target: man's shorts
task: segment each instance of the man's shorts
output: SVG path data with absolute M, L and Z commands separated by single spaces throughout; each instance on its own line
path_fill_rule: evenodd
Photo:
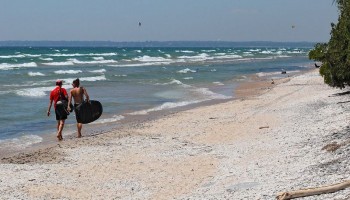
M 55 113 L 56 115 L 56 120 L 66 120 L 67 118 L 67 114 L 68 116 L 66 109 L 62 106 L 64 105 L 56 105 Z
M 79 105 L 81 104 L 74 104 L 74 112 L 75 110 L 76 119 L 77 123 L 83 123 L 80 121 L 82 121 L 79 116 L 80 109 Z

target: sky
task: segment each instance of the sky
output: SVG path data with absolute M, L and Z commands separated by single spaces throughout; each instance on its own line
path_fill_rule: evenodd
M 133 41 L 266 41 L 289 42 L 301 41 L 314 42 L 327 42 L 330 37 L 331 23 L 337 23 L 339 13 L 336 4 L 333 4 L 333 0 L 0 0 L 0 41 L 15 40 L 88 41 L 114 41 L 118 42 Z

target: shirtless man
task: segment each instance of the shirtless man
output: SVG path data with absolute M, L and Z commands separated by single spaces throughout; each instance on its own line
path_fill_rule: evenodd
M 79 110 L 77 110 L 77 106 L 84 102 L 84 94 L 87 102 L 88 100 L 89 102 L 89 96 L 85 88 L 84 87 L 80 87 L 80 82 L 78 78 L 77 79 L 73 81 L 73 89 L 70 90 L 70 93 L 68 101 L 68 106 L 67 110 L 70 111 L 71 109 L 69 105 L 70 105 L 72 101 L 72 96 L 74 99 L 74 105 L 76 117 L 78 134 L 77 136 L 79 139 L 82 135 L 81 132 L 82 128 L 82 124 L 78 114 Z

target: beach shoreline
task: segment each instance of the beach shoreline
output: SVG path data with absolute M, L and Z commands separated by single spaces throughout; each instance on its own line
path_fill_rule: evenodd
M 345 103 L 349 98 L 345 95 L 340 95 L 343 91 L 326 86 L 316 69 L 299 75 L 277 80 L 272 84 L 267 80 L 254 88 L 250 83 L 237 88 L 238 98 L 217 104 L 205 105 L 186 110 L 171 113 L 144 121 L 137 121 L 107 133 L 76 139 L 71 139 L 50 146 L 11 156 L 2 158 L 0 163 L 0 191 L 5 199 L 17 198 L 38 199 L 52 198 L 65 199 L 111 199 L 115 198 L 126 199 L 273 199 L 278 192 L 337 183 L 348 178 L 350 160 L 346 155 L 350 150 L 347 120 L 350 116 L 345 112 L 350 106 Z M 321 199 L 347 199 L 350 191 L 346 189 L 336 193 L 322 195 Z M 340 146 L 333 151 L 321 150 L 325 146 L 334 142 Z M 253 89 L 247 93 L 247 88 Z M 316 199 L 320 197 L 307 198 Z
M 135 126 L 135 124 L 142 124 L 154 120 L 165 117 L 172 114 L 205 106 L 209 106 L 236 100 L 239 99 L 244 99 L 261 94 L 267 91 L 276 85 L 285 82 L 289 80 L 290 76 L 296 76 L 305 73 L 313 69 L 310 66 L 310 69 L 298 73 L 294 73 L 279 77 L 274 79 L 275 84 L 271 84 L 270 78 L 264 77 L 260 77 L 255 74 L 250 75 L 243 81 L 239 83 L 232 93 L 233 93 L 233 98 L 223 99 L 217 99 L 205 101 L 198 103 L 167 109 L 151 112 L 144 115 L 142 114 L 130 115 L 128 112 L 119 114 L 124 117 L 114 122 L 90 125 L 85 125 L 83 129 L 83 137 L 91 137 L 96 135 L 105 134 L 116 130 Z M 54 129 L 56 125 L 52 124 L 53 129 L 51 133 L 40 134 L 41 141 L 33 144 L 24 146 L 23 148 L 17 144 L 11 142 L 3 143 L 0 149 L 0 159 L 6 158 L 20 154 L 25 154 L 29 152 L 34 152 L 43 149 L 54 147 L 57 143 L 56 133 Z M 63 132 L 64 141 L 77 139 L 75 136 L 76 132 L 75 128 L 75 124 L 67 124 L 66 122 Z

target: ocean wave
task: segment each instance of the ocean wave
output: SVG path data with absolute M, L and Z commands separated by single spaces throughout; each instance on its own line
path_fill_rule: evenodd
M 192 80 L 194 78 L 192 77 L 185 77 L 182 79 L 187 80 Z
M 102 60 L 86 61 L 81 61 L 77 59 L 73 59 L 75 58 L 71 59 L 66 60 L 68 61 L 58 62 L 42 63 L 43 65 L 60 66 L 64 66 L 78 64 L 105 64 L 112 63 L 116 63 L 119 61 L 113 60 Z
M 0 56 L 0 58 L 6 59 L 9 58 L 23 58 L 26 56 L 22 55 L 2 55 L 4 56 Z
M 265 50 L 263 51 L 259 52 L 262 54 L 272 54 L 273 52 L 269 50 Z
M 201 100 L 204 101 L 216 99 L 228 99 L 232 97 L 224 95 L 216 93 L 215 93 L 211 91 L 207 88 L 194 88 L 192 89 L 194 93 L 198 93 L 199 95 L 200 97 L 201 95 Z
M 55 87 L 41 87 L 37 88 L 27 88 L 14 91 L 18 96 L 33 97 L 41 97 L 46 96 L 46 93 L 52 90 Z
M 127 77 L 127 75 L 123 74 L 121 75 L 115 75 L 113 76 L 120 77 Z
M 22 54 L 26 57 L 39 57 L 42 55 L 40 54 Z
M 0 65 L 0 70 L 8 70 L 16 68 L 24 68 L 37 67 L 37 64 L 35 62 L 31 62 L 29 63 L 14 64 L 2 63 Z
M 82 71 L 80 70 L 60 70 L 56 71 L 53 73 L 58 74 L 75 74 L 82 73 Z
M 255 74 L 259 77 L 273 76 L 276 75 L 280 75 L 281 73 L 281 71 L 277 72 L 260 72 Z M 287 71 L 287 73 L 297 73 L 301 71 L 299 70 L 295 70 L 291 71 Z
M 90 82 L 98 81 L 107 80 L 105 76 L 106 75 L 100 75 L 102 76 L 88 77 L 83 77 L 79 79 L 82 81 L 92 81 Z
M 40 72 L 28 72 L 28 75 L 31 76 L 44 76 L 46 75 Z
M 193 73 L 198 72 L 196 70 L 192 70 L 188 68 L 185 69 L 183 69 L 176 72 L 179 73 L 184 73 L 185 74 L 189 72 Z
M 203 52 L 208 52 L 208 53 L 212 52 L 216 52 L 216 50 L 200 50 Z
M 43 138 L 37 135 L 27 135 L 16 138 L 0 140 L 0 144 L 1 148 L 6 149 L 24 149 L 38 143 L 42 142 Z
M 43 65 L 56 66 L 70 66 L 75 64 L 71 61 L 64 61 L 62 62 L 54 62 L 46 63 L 42 63 Z
M 234 55 L 230 54 L 232 55 L 220 55 L 213 57 L 216 59 L 230 59 L 243 58 L 242 56 L 238 55 Z
M 54 59 L 52 58 L 38 58 L 41 60 L 48 61 L 52 61 Z
M 49 86 L 51 87 L 39 87 L 27 88 L 10 91 L 12 93 L 14 93 L 18 95 L 18 96 L 31 97 L 40 97 L 47 96 L 47 92 L 48 94 L 53 88 L 54 90 L 54 86 Z M 99 76 L 89 77 L 84 77 L 78 78 L 81 80 L 79 81 L 84 81 L 91 82 L 107 80 L 105 76 L 103 75 Z M 71 84 L 75 78 L 69 78 L 65 79 L 62 79 L 63 83 L 63 88 L 68 89 L 72 88 Z M 32 86 L 39 85 L 45 83 L 53 83 L 56 81 L 54 80 L 46 80 L 48 81 L 43 81 L 40 83 L 29 85 L 27 86 Z M 5 92 L 9 93 L 8 91 Z
M 175 52 L 188 53 L 196 53 L 194 51 L 186 50 L 176 50 Z
M 102 60 L 86 61 L 82 61 L 75 59 L 67 59 L 70 61 L 74 63 L 75 64 L 103 64 L 112 63 L 116 63 L 119 61 L 113 60 Z
M 189 90 L 186 91 L 189 91 L 192 99 L 178 102 L 167 102 L 161 105 L 152 108 L 134 112 L 128 114 L 133 115 L 145 115 L 149 113 L 150 112 L 159 111 L 172 108 L 181 107 L 193 104 L 216 99 L 227 99 L 232 98 L 232 97 L 212 92 L 207 88 L 199 88 L 184 84 L 180 81 L 179 81 L 175 79 L 168 83 L 166 84 L 175 84 L 183 86 Z M 169 93 L 165 92 L 168 97 Z M 189 97 L 189 94 L 184 96 Z M 173 91 L 171 92 L 177 94 L 175 93 L 177 92 Z M 175 95 L 178 96 L 180 95 Z
M 104 69 L 100 69 L 98 70 L 94 70 L 88 72 L 95 73 L 104 73 L 107 71 Z
M 260 52 L 262 50 L 260 49 L 249 49 L 250 52 Z
M 114 122 L 119 121 L 125 118 L 124 116 L 120 115 L 114 115 L 113 117 L 105 119 L 100 119 L 90 124 L 101 124 Z
M 157 106 L 153 108 L 143 110 L 130 113 L 127 114 L 132 115 L 145 115 L 151 112 L 160 111 L 162 110 L 175 108 L 180 107 L 186 106 L 192 104 L 198 103 L 201 101 L 182 101 L 180 102 L 167 102 L 159 106 Z
M 93 57 L 94 60 L 104 60 L 104 57 Z
M 80 79 L 79 77 L 80 81 L 86 81 L 90 82 L 101 81 L 106 80 L 108 79 L 104 76 L 106 75 L 100 75 L 102 76 L 86 77 L 80 77 Z M 64 84 L 67 83 L 67 84 L 66 88 L 70 88 L 71 87 L 71 83 L 77 78 L 65 78 L 67 79 L 62 79 L 62 80 Z M 54 80 L 50 81 L 53 82 L 53 81 Z
M 145 62 L 172 62 L 172 60 L 170 59 L 165 58 L 161 57 L 153 57 L 145 55 L 144 56 L 135 58 L 133 59 L 134 61 Z
M 107 66 L 114 67 L 136 67 L 147 66 L 162 65 L 168 65 L 172 63 L 173 62 L 148 62 L 146 63 L 139 63 L 123 64 L 119 64 L 109 65 Z
M 158 83 L 155 85 L 182 85 L 180 86 L 187 88 L 192 86 L 185 84 L 180 81 L 176 79 L 172 79 L 170 82 L 164 83 Z
M 224 84 L 220 82 L 213 82 L 213 84 L 223 86 Z
M 177 57 L 180 59 L 184 59 L 186 61 L 203 61 L 213 59 L 212 57 L 209 57 L 209 55 L 205 53 L 202 53 L 197 55 L 191 56 L 181 56 Z
M 69 54 L 63 54 L 59 53 L 53 54 L 44 54 L 47 56 L 62 57 L 74 57 L 89 56 L 115 56 L 119 54 L 113 52 L 111 53 L 95 53 L 83 54 L 79 53 Z

